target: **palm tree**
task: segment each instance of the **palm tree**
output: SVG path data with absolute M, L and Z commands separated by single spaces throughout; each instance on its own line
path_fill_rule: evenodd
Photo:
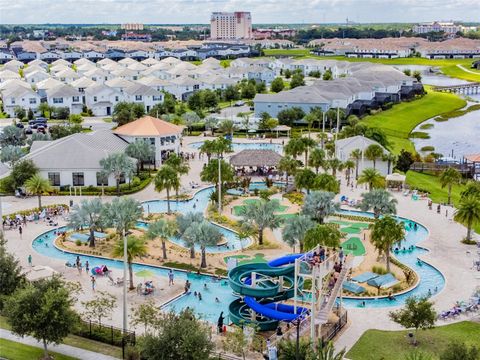
M 278 200 L 260 200 L 255 202 L 249 203 L 242 208 L 240 214 L 244 219 L 247 223 L 248 222 L 256 227 L 258 231 L 258 241 L 259 245 L 263 245 L 263 233 L 266 228 L 274 229 L 279 227 L 281 222 L 279 217 L 275 216 L 275 212 L 279 205 Z
M 293 158 L 289 156 L 286 156 L 282 158 L 281 159 L 278 166 L 279 170 L 285 173 L 286 177 L 286 181 L 285 190 L 286 192 L 288 188 L 288 179 L 290 175 L 295 175 L 296 172 L 298 167 L 298 161 Z
M 137 172 L 138 174 L 140 169 L 143 170 L 145 162 L 150 161 L 154 159 L 155 153 L 155 149 L 153 145 L 149 144 L 146 140 L 140 139 L 136 139 L 135 142 L 129 144 L 124 152 L 129 156 L 137 160 Z
M 159 170 L 156 175 L 154 180 L 155 186 L 155 190 L 159 192 L 165 189 L 167 194 L 167 213 L 169 214 L 171 213 L 170 208 L 170 189 L 175 189 L 177 190 L 180 186 L 180 182 L 179 177 L 175 169 L 168 165 L 163 165 Z
M 323 224 L 326 217 L 335 213 L 340 208 L 339 204 L 333 201 L 335 196 L 334 192 L 320 191 L 314 191 L 307 195 L 302 209 L 302 213 L 308 216 L 313 219 L 317 220 L 321 224 Z
M 215 129 L 218 125 L 218 119 L 213 117 L 208 117 L 205 121 L 205 128 L 208 130 L 210 130 L 212 136 L 214 136 L 214 133 Z
M 104 221 L 103 212 L 103 206 L 101 201 L 98 197 L 90 200 L 86 199 L 82 200 L 79 205 L 74 205 L 70 213 L 69 218 L 69 226 L 73 228 L 80 228 L 83 226 L 88 226 L 90 232 L 89 239 L 89 247 L 95 247 L 95 238 L 94 234 L 97 229 L 101 227 Z
M 439 179 L 442 187 L 443 189 L 446 185 L 448 189 L 448 200 L 447 202 L 449 206 L 451 203 L 451 193 L 453 185 L 456 185 L 460 183 L 462 179 L 461 173 L 457 170 L 453 168 L 449 167 L 442 172 Z
M 223 120 L 219 125 L 219 131 L 220 131 L 225 134 L 229 134 L 231 138 L 233 135 L 234 131 L 236 131 L 236 126 L 234 122 L 232 120 L 226 119 L 227 120 Z
M 355 179 L 358 180 L 359 176 L 359 161 L 361 160 L 362 156 L 362 151 L 359 149 L 354 149 L 351 153 L 350 155 L 351 157 L 355 162 L 355 171 L 356 171 L 355 175 Z
M 100 160 L 100 165 L 102 166 L 104 174 L 108 176 L 112 174 L 114 176 L 116 183 L 117 196 L 120 196 L 120 183 L 123 178 L 131 177 L 135 170 L 135 164 L 133 160 L 124 153 L 114 153 L 109 155 L 105 158 Z
M 130 229 L 134 228 L 137 221 L 142 215 L 142 207 L 140 203 L 132 198 L 126 197 L 114 198 L 110 203 L 103 204 L 103 212 L 102 216 L 106 226 L 115 228 L 118 235 L 126 234 Z
M 48 179 L 42 178 L 39 174 L 35 174 L 25 182 L 25 187 L 28 192 L 34 195 L 38 195 L 38 206 L 40 210 L 42 207 L 41 200 L 41 196 L 47 194 L 52 191 L 52 187 Z
M 373 168 L 376 169 L 376 160 L 380 158 L 381 158 L 384 153 L 384 149 L 379 145 L 375 144 L 370 144 L 365 150 L 365 157 L 373 162 Z
M 378 188 L 383 188 L 385 183 L 384 177 L 376 170 L 372 168 L 367 168 L 362 171 L 362 172 L 357 182 L 359 184 L 368 184 L 369 190 L 372 190 Z
M 177 225 L 175 221 L 171 220 L 163 219 L 159 219 L 149 225 L 147 234 L 147 238 L 152 239 L 156 239 L 154 238 L 160 237 L 162 242 L 162 247 L 163 259 L 165 260 L 167 259 L 166 244 L 166 240 L 174 236 L 177 232 Z
M 20 146 L 11 145 L 7 145 L 1 149 L 0 156 L 0 160 L 5 163 L 10 163 L 10 167 L 13 168 L 13 167 L 18 160 L 25 155 L 25 153 Z
M 190 167 L 188 163 L 183 158 L 178 155 L 174 153 L 173 152 L 163 164 L 168 165 L 172 167 L 180 176 L 188 174 Z M 180 188 L 176 188 L 176 198 L 178 202 L 178 189 Z
M 209 163 L 211 158 L 212 154 L 214 154 L 215 146 L 215 142 L 212 140 L 205 140 L 199 149 L 200 153 L 205 154 L 207 157 L 207 163 Z
M 352 170 L 357 167 L 356 166 L 355 162 L 352 160 L 348 160 L 343 163 L 343 167 L 345 170 L 345 174 L 347 182 L 347 187 L 350 183 Z
M 308 230 L 305 235 L 304 242 L 304 246 L 306 250 L 310 250 L 314 248 L 319 245 L 321 245 L 334 248 L 339 246 L 342 235 L 339 229 L 331 224 L 317 224 L 316 226 Z
M 322 342 L 320 341 L 315 352 L 315 353 L 311 359 L 312 360 L 343 360 L 346 354 L 346 349 L 343 349 L 337 352 L 336 353 L 334 345 L 332 341 L 330 341 L 325 345 L 322 346 Z
M 126 241 L 127 245 L 126 251 L 127 253 L 127 259 L 129 274 L 129 289 L 132 290 L 135 288 L 133 280 L 133 272 L 132 263 L 135 258 L 145 256 L 147 253 L 147 248 L 144 240 L 133 236 L 128 236 Z M 113 249 L 113 257 L 124 257 L 124 243 L 123 239 L 119 239 L 115 245 Z
M 306 150 L 305 149 L 304 143 L 301 138 L 293 138 L 289 140 L 289 142 L 285 145 L 284 150 L 285 155 L 287 155 L 291 156 L 295 159 Z
M 371 231 L 371 241 L 380 254 L 385 254 L 387 271 L 390 272 L 390 248 L 396 243 L 400 241 L 404 238 L 405 234 L 405 230 L 403 224 L 398 222 L 391 216 L 387 215 L 381 219 L 376 220 L 376 221 L 368 226 Z
M 457 209 L 454 215 L 454 220 L 462 224 L 467 227 L 467 235 L 466 240 L 471 242 L 471 237 L 472 227 L 480 223 L 480 201 L 479 197 L 470 195 L 461 199 Z
M 255 239 L 256 239 L 257 234 L 258 232 L 256 228 L 247 222 L 245 222 L 241 224 L 239 231 L 238 231 L 236 236 L 240 243 L 241 247 L 241 251 L 243 251 L 243 240 L 250 238 Z
M 362 194 L 362 201 L 358 204 L 359 208 L 363 211 L 368 211 L 372 209 L 376 220 L 382 215 L 396 214 L 396 208 L 397 200 L 393 198 L 390 192 L 383 189 L 374 189 L 370 191 Z
M 307 169 L 298 170 L 295 176 L 295 186 L 299 189 L 305 189 L 307 190 L 307 194 L 311 192 L 309 191 L 314 188 L 315 181 L 316 177 L 315 173 L 311 170 L 307 168 Z
M 222 239 L 222 235 L 217 227 L 205 220 L 201 222 L 195 222 L 190 225 L 186 230 L 184 234 L 184 238 L 194 243 L 199 245 L 201 250 L 201 263 L 200 268 L 207 268 L 206 257 L 206 246 L 215 246 Z
M 293 248 L 293 251 L 295 251 L 295 246 L 298 245 L 299 247 L 299 252 L 302 253 L 303 251 L 303 243 L 305 235 L 309 229 L 313 228 L 316 224 L 307 216 L 303 215 L 299 215 L 286 220 L 285 225 L 282 231 L 282 236 L 284 241 Z
M 311 148 L 315 148 L 317 145 L 316 141 L 310 138 L 303 137 L 301 140 L 303 143 L 305 158 L 304 166 L 307 167 L 308 163 L 308 157 L 309 149 Z
M 335 193 L 338 193 L 340 189 L 340 185 L 338 179 L 333 176 L 329 174 L 325 173 L 321 173 L 323 174 L 318 174 L 315 178 L 313 188 L 316 190 L 320 190 L 327 191 Z
M 327 160 L 326 165 L 326 167 L 332 170 L 332 176 L 336 177 L 336 175 L 337 171 L 341 170 L 343 166 L 343 162 L 337 158 L 335 158 Z
M 319 169 L 320 167 L 324 167 L 325 165 L 325 153 L 322 149 L 318 148 L 315 148 L 311 151 L 308 164 L 312 167 L 315 168 L 315 171 L 318 175 Z
M 204 217 L 202 213 L 198 212 L 189 212 L 185 214 L 179 214 L 176 219 L 177 223 L 177 230 L 179 237 L 183 239 L 187 244 L 190 249 L 190 258 L 195 258 L 195 251 L 194 247 L 195 243 L 190 241 L 184 238 L 184 234 L 190 225 L 194 223 L 199 223 L 203 221 Z
M 382 158 L 383 161 L 387 161 L 387 174 L 390 174 L 392 169 L 392 164 L 394 164 L 396 162 L 397 158 L 396 156 L 390 153 L 383 155 Z

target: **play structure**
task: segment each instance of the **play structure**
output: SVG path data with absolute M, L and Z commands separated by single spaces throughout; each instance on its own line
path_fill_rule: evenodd
M 306 253 L 283 256 L 265 263 L 253 263 L 236 266 L 228 274 L 230 286 L 239 297 L 231 303 L 229 307 L 230 319 L 235 325 L 254 324 L 262 331 L 273 330 L 279 326 L 279 322 L 289 322 L 301 327 L 303 331 L 310 328 L 312 337 L 315 337 L 317 326 L 326 323 L 330 312 L 335 304 L 337 297 L 341 292 L 342 284 L 351 262 L 348 256 L 333 288 L 328 288 L 329 281 L 333 275 L 333 265 L 338 259 L 338 254 L 334 252 L 322 262 L 316 261 L 319 251 L 318 247 Z M 304 289 L 305 280 L 309 280 L 309 289 Z

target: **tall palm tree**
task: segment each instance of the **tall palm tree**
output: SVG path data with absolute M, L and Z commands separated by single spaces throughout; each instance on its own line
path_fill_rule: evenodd
M 35 174 L 24 183 L 25 187 L 28 193 L 35 195 L 37 195 L 38 199 L 38 206 L 40 210 L 42 207 L 41 200 L 41 196 L 47 194 L 52 191 L 52 187 L 48 179 L 42 178 L 39 174 Z
M 387 215 L 381 219 L 376 220 L 376 221 L 368 226 L 371 231 L 371 241 L 380 254 L 385 254 L 387 271 L 390 272 L 390 248 L 396 243 L 400 241 L 404 238 L 405 234 L 405 230 L 403 224 L 398 222 L 391 216 Z
M 332 341 L 330 341 L 325 345 L 322 346 L 322 342 L 320 341 L 315 352 L 315 353 L 311 359 L 312 360 L 343 360 L 346 354 L 346 350 L 345 348 L 339 351 L 336 351 L 334 345 Z
M 345 170 L 345 174 L 347 182 L 347 187 L 350 183 L 352 170 L 357 167 L 356 166 L 355 162 L 352 160 L 348 160 L 343 163 L 343 167 Z
M 103 204 L 103 214 L 102 214 L 105 226 L 114 227 L 118 235 L 121 235 L 128 232 L 130 229 L 134 228 L 137 221 L 142 215 L 142 207 L 140 203 L 132 198 L 126 197 L 118 197 L 120 198 L 115 198 L 109 203 Z
M 285 191 L 287 191 L 288 187 L 288 179 L 290 175 L 295 175 L 296 172 L 298 167 L 298 161 L 293 158 L 289 156 L 286 156 L 282 158 L 281 159 L 278 166 L 279 170 L 285 173 L 286 177 L 286 182 Z
M 212 224 L 205 220 L 201 222 L 195 222 L 190 225 L 186 230 L 184 234 L 184 238 L 188 239 L 192 242 L 199 245 L 201 250 L 201 263 L 200 268 L 207 268 L 206 257 L 206 246 L 215 246 L 222 239 L 222 235 L 218 229 Z
M 372 168 L 367 168 L 362 171 L 362 172 L 360 176 L 357 181 L 358 184 L 368 184 L 369 190 L 372 190 L 378 188 L 383 188 L 385 184 L 385 180 L 383 176 L 376 170 Z
M 227 120 L 223 120 L 219 125 L 219 131 L 220 131 L 225 134 L 229 134 L 231 138 L 233 135 L 234 131 L 236 131 L 236 126 L 234 122 L 232 120 L 226 119 Z
M 467 235 L 466 240 L 471 241 L 472 227 L 480 223 L 480 197 L 476 196 L 469 195 L 461 199 L 457 209 L 454 215 L 454 220 L 462 224 L 467 227 Z
M 212 136 L 214 136 L 214 133 L 215 129 L 218 125 L 218 119 L 213 117 L 208 117 L 205 121 L 205 128 L 208 130 L 210 130 Z
M 301 139 L 303 143 L 305 157 L 304 166 L 307 167 L 308 163 L 308 157 L 309 149 L 311 148 L 315 148 L 317 145 L 316 141 L 309 137 L 303 137 Z
M 96 230 L 102 226 L 104 222 L 103 204 L 99 198 L 95 198 L 90 200 L 86 199 L 82 200 L 79 205 L 74 205 L 70 212 L 69 219 L 69 226 L 73 228 L 80 228 L 83 226 L 88 226 L 90 234 L 89 237 L 89 247 L 95 247 L 95 238 L 94 234 Z
M 320 167 L 324 167 L 326 159 L 325 158 L 325 153 L 322 149 L 318 148 L 315 148 L 311 151 L 308 164 L 312 167 L 315 168 L 315 171 L 318 175 L 319 169 Z
M 355 162 L 355 179 L 358 180 L 359 176 L 359 161 L 361 160 L 362 156 L 362 151 L 359 149 L 355 149 L 351 152 L 350 156 Z
M 155 150 L 154 146 L 150 144 L 145 140 L 141 139 L 138 139 L 134 142 L 129 144 L 124 152 L 129 156 L 137 160 L 137 173 L 144 168 L 144 163 L 153 159 L 155 155 Z
M 381 215 L 385 215 L 396 214 L 396 207 L 397 201 L 389 192 L 384 189 L 374 189 L 370 191 L 362 194 L 362 199 L 358 206 L 362 211 L 366 211 L 373 210 L 374 216 L 377 220 Z
M 375 144 L 370 144 L 365 150 L 365 157 L 373 162 L 373 168 L 376 169 L 376 163 L 377 159 L 381 158 L 384 153 L 384 152 L 383 148 L 379 145 Z
M 205 140 L 201 146 L 200 146 L 199 150 L 201 154 L 205 154 L 207 157 L 207 163 L 209 163 L 212 155 L 213 154 L 215 153 L 215 144 L 214 140 Z
M 147 248 L 144 240 L 134 236 L 128 236 L 126 243 L 127 260 L 129 273 L 129 289 L 132 290 L 135 288 L 133 280 L 133 271 L 132 264 L 134 259 L 138 257 L 144 257 L 147 253 Z M 113 249 L 113 257 L 124 257 L 124 243 L 123 239 L 119 239 L 115 245 Z
M 174 153 L 173 152 L 163 164 L 168 165 L 172 167 L 180 176 L 183 175 L 187 175 L 190 169 L 188 162 L 186 162 L 183 158 L 178 155 Z M 178 189 L 180 188 L 176 188 L 176 198 L 178 201 Z
M 442 188 L 447 187 L 448 189 L 448 200 L 447 202 L 449 206 L 451 203 L 451 193 L 453 185 L 456 185 L 460 183 L 462 179 L 461 173 L 457 170 L 454 168 L 449 167 L 442 172 L 439 179 L 441 184 Z
M 304 143 L 301 138 L 291 138 L 284 148 L 284 153 L 287 155 L 291 156 L 295 159 L 305 151 L 305 148 Z
M 166 190 L 167 196 L 167 213 L 169 214 L 171 213 L 170 206 L 170 190 L 173 189 L 177 190 L 180 186 L 180 182 L 178 174 L 175 169 L 168 165 L 163 165 L 159 170 L 156 175 L 154 181 L 156 191 L 161 192 L 162 190 Z
M 190 249 L 190 258 L 195 258 L 195 250 L 194 246 L 195 244 L 193 241 L 191 242 L 187 239 L 184 238 L 184 234 L 190 225 L 194 223 L 199 223 L 203 221 L 204 217 L 202 213 L 198 212 L 189 212 L 185 214 L 179 214 L 176 219 L 177 223 L 177 230 L 179 237 L 183 239 L 187 244 Z
M 135 164 L 133 160 L 124 153 L 113 153 L 104 158 L 100 160 L 100 165 L 102 166 L 104 174 L 107 176 L 112 175 L 114 176 L 116 183 L 117 196 L 120 196 L 120 181 L 124 178 L 131 177 L 135 170 Z
M 315 178 L 313 188 L 316 190 L 320 190 L 327 191 L 335 193 L 338 193 L 340 189 L 340 185 L 338 180 L 333 176 L 329 174 L 325 173 L 321 173 L 323 174 L 318 174 Z
M 282 230 L 282 236 L 284 241 L 293 248 L 293 251 L 295 251 L 295 246 L 299 246 L 299 252 L 302 253 L 303 251 L 303 243 L 305 235 L 307 231 L 315 226 L 315 222 L 309 217 L 304 215 L 299 215 L 286 220 L 284 228 Z
M 335 213 L 340 208 L 339 204 L 334 202 L 335 195 L 333 192 L 321 191 L 314 191 L 306 196 L 304 204 L 302 209 L 302 213 L 308 216 L 313 219 L 317 220 L 321 224 L 323 224 L 326 217 Z
M 308 169 L 303 169 L 296 172 L 295 179 L 295 186 L 299 189 L 305 189 L 307 190 L 307 194 L 311 192 L 309 191 L 314 188 L 316 176 L 314 172 L 311 170 L 307 168 Z
M 263 245 L 263 233 L 266 228 L 274 229 L 279 227 L 281 222 L 279 217 L 275 216 L 275 212 L 279 205 L 278 200 L 260 200 L 255 202 L 249 203 L 242 208 L 240 214 L 244 219 L 245 221 L 250 223 L 256 227 L 258 231 L 258 241 L 259 245 Z
M 343 162 L 337 158 L 335 158 L 327 160 L 326 164 L 326 168 L 327 167 L 332 170 L 332 176 L 336 177 L 336 175 L 337 171 L 341 170 L 343 166 Z
M 387 174 L 390 174 L 392 169 L 392 164 L 394 164 L 396 162 L 397 158 L 398 157 L 393 154 L 389 153 L 382 155 L 382 160 L 385 161 L 387 161 Z
M 147 233 L 147 238 L 152 239 L 159 237 L 162 242 L 162 247 L 163 259 L 166 260 L 167 258 L 166 246 L 166 242 L 169 238 L 174 236 L 177 232 L 177 225 L 175 221 L 171 220 L 163 219 L 159 219 L 149 225 Z

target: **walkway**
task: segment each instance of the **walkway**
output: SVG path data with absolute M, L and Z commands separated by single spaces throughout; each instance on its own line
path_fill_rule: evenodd
M 69 356 L 83 360 L 116 360 L 117 358 L 111 356 L 105 355 L 87 350 L 62 344 L 56 345 L 52 344 L 48 346 L 49 350 L 65 355 Z M 0 329 L 0 338 L 9 340 L 43 349 L 43 344 L 38 341 L 32 337 L 28 336 L 24 337 L 23 338 L 13 334 L 10 330 Z
M 462 70 L 469 73 L 473 74 L 478 75 L 480 76 L 480 72 L 478 71 L 473 71 L 464 67 L 463 65 L 459 64 L 457 64 L 457 68 L 458 67 Z

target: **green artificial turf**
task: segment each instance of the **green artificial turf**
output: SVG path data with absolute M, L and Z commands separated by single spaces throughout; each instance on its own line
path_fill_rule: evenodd
M 366 250 L 363 244 L 360 239 L 360 238 L 356 237 L 352 237 L 342 243 L 342 247 L 345 253 L 350 253 L 354 255 L 355 256 L 361 256 L 365 255 L 366 251 Z

